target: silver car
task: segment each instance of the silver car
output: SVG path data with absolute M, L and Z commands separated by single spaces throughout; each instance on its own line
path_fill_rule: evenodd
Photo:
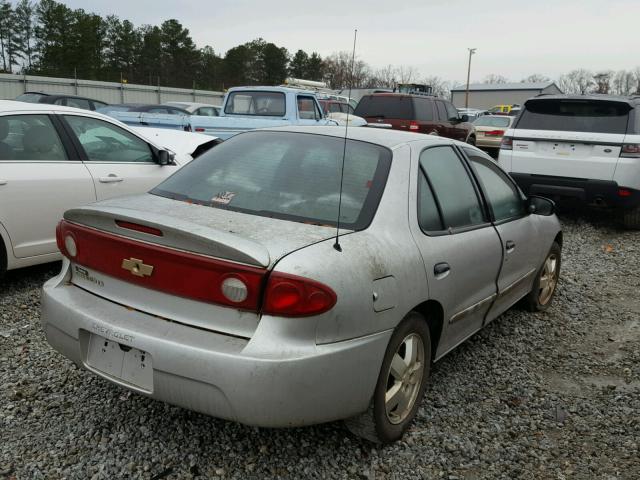
M 144 195 L 109 200 L 67 211 L 57 230 L 57 243 L 66 257 L 60 274 L 44 285 L 42 323 L 49 344 L 73 362 L 123 387 L 176 405 L 250 425 L 273 427 L 298 426 L 345 419 L 350 430 L 375 442 L 399 440 L 418 410 L 433 363 L 521 299 L 534 311 L 550 306 L 560 271 L 562 235 L 551 201 L 537 197 L 525 198 L 510 178 L 486 155 L 472 146 L 443 138 L 389 130 L 354 128 L 347 133 L 340 127 L 292 127 L 243 133 L 211 150 Z

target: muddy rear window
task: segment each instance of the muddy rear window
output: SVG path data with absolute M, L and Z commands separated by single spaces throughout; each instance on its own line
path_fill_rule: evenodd
M 545 100 L 528 100 L 515 128 L 521 129 L 546 130 L 622 134 L 626 134 L 629 121 L 629 113 L 632 108 L 629 104 L 623 102 L 591 100 L 572 100 L 557 99 Z
M 406 96 L 383 95 L 381 96 L 366 96 L 361 99 L 355 111 L 355 116 L 365 117 L 412 120 L 415 115 L 413 101 L 412 97 Z
M 344 142 L 343 138 L 320 135 L 286 132 L 259 132 L 255 131 L 235 136 L 188 164 L 153 190 L 153 194 L 212 207 L 232 210 L 250 214 L 308 223 L 335 226 L 337 221 Z M 386 148 L 365 142 L 350 140 L 346 146 L 340 222 L 343 227 L 356 230 L 366 228 L 372 220 L 385 185 L 391 161 L 391 152 Z

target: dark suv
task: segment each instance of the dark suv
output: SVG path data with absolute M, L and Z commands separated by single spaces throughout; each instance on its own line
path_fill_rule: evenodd
M 474 144 L 476 138 L 474 128 L 469 122 L 467 115 L 460 115 L 451 102 L 431 96 L 425 95 L 384 93 L 363 96 L 355 111 L 355 115 L 365 118 L 371 124 L 389 125 L 394 129 L 436 135 Z

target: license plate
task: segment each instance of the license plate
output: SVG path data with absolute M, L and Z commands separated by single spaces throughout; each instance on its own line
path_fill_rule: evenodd
M 153 391 L 153 371 L 151 354 L 119 343 L 91 333 L 87 358 L 87 364 L 97 371 L 138 388 L 149 392 Z

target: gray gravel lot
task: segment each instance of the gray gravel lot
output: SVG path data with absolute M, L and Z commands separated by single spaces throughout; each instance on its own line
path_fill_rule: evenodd
M 565 239 L 562 277 L 554 306 L 544 314 L 530 314 L 515 307 L 435 366 L 432 382 L 416 421 L 402 442 L 380 448 L 351 436 L 340 423 L 290 430 L 258 429 L 218 420 L 134 395 L 75 367 L 48 346 L 39 325 L 39 287 L 60 268 L 57 264 L 10 272 L 0 287 L 0 478 L 33 479 L 77 478 L 82 479 L 133 478 L 155 479 L 224 478 L 313 478 L 378 479 L 443 478 L 447 479 L 512 478 L 591 479 L 640 479 L 640 233 L 620 231 L 604 214 L 573 214 L 563 217 Z

